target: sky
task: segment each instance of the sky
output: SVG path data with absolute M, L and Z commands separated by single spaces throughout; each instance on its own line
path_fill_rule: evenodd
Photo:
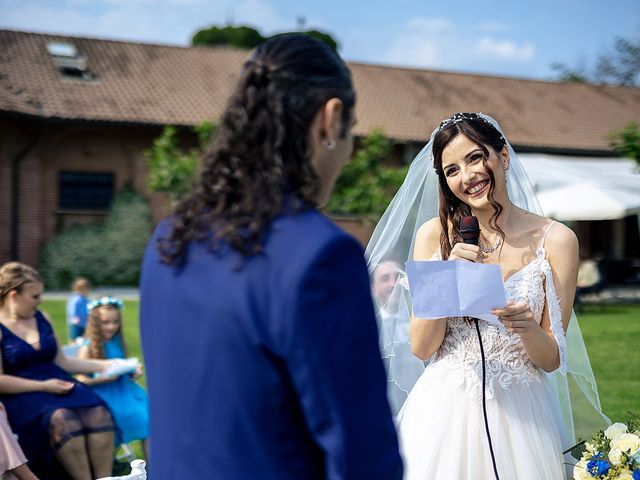
M 329 32 L 339 42 L 341 55 L 349 61 L 450 71 L 548 80 L 556 75 L 551 65 L 558 62 L 573 68 L 592 68 L 599 56 L 609 54 L 617 37 L 640 40 L 640 0 L 390 0 L 383 2 L 372 0 L 11 0 L 0 0 L 0 28 L 187 46 L 196 30 L 213 25 L 222 26 L 226 24 L 254 26 L 264 35 L 296 29 L 300 25 Z

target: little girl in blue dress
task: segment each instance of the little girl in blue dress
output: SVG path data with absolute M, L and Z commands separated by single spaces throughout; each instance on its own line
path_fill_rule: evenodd
M 149 435 L 149 418 L 148 399 L 145 390 L 134 381 L 141 375 L 141 365 L 137 369 L 133 372 L 117 376 L 106 374 L 90 376 L 82 376 L 78 378 L 92 387 L 95 393 L 105 401 L 112 413 L 116 428 L 115 445 L 128 443 L 135 440 L 143 441 L 143 447 L 148 458 L 147 440 Z M 86 335 L 87 341 L 78 354 L 80 358 L 103 359 L 127 359 L 127 348 L 122 332 L 122 315 L 123 301 L 112 297 L 103 297 L 89 304 L 89 316 Z

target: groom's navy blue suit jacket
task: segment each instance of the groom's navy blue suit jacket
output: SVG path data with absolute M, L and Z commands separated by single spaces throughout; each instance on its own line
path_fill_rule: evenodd
M 232 480 L 401 479 L 402 469 L 395 430 L 386 396 L 386 382 L 380 355 L 368 277 L 360 245 L 314 209 L 298 213 L 284 213 L 275 220 L 265 242 L 264 254 L 244 260 L 226 247 L 216 255 L 200 244 L 190 245 L 187 261 L 181 269 L 161 264 L 155 245 L 159 232 L 167 231 L 167 223 L 161 224 L 151 240 L 144 259 L 141 286 L 141 328 L 151 412 L 151 455 L 150 466 L 154 480 L 183 478 Z

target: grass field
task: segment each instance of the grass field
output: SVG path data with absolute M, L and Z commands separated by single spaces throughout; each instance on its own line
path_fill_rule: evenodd
M 632 411 L 640 415 L 640 305 L 585 305 L 578 316 L 580 325 L 596 379 L 604 412 L 614 421 L 622 421 L 629 416 L 628 412 Z M 138 301 L 127 301 L 123 312 L 125 335 L 131 356 L 142 358 L 138 324 Z M 47 300 L 41 305 L 41 309 L 46 312 L 52 320 L 60 342 L 66 343 L 67 336 L 65 322 L 65 302 L 61 300 Z M 140 382 L 144 385 L 144 376 Z
M 587 305 L 578 315 L 580 325 L 598 386 L 602 406 L 605 413 L 614 421 L 621 421 L 629 417 L 630 411 L 640 416 L 640 305 Z

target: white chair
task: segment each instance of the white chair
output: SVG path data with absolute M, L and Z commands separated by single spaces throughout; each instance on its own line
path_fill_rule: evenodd
M 131 467 L 131 471 L 128 475 L 113 477 L 104 477 L 97 480 L 147 480 L 146 461 L 137 459 L 130 462 Z

